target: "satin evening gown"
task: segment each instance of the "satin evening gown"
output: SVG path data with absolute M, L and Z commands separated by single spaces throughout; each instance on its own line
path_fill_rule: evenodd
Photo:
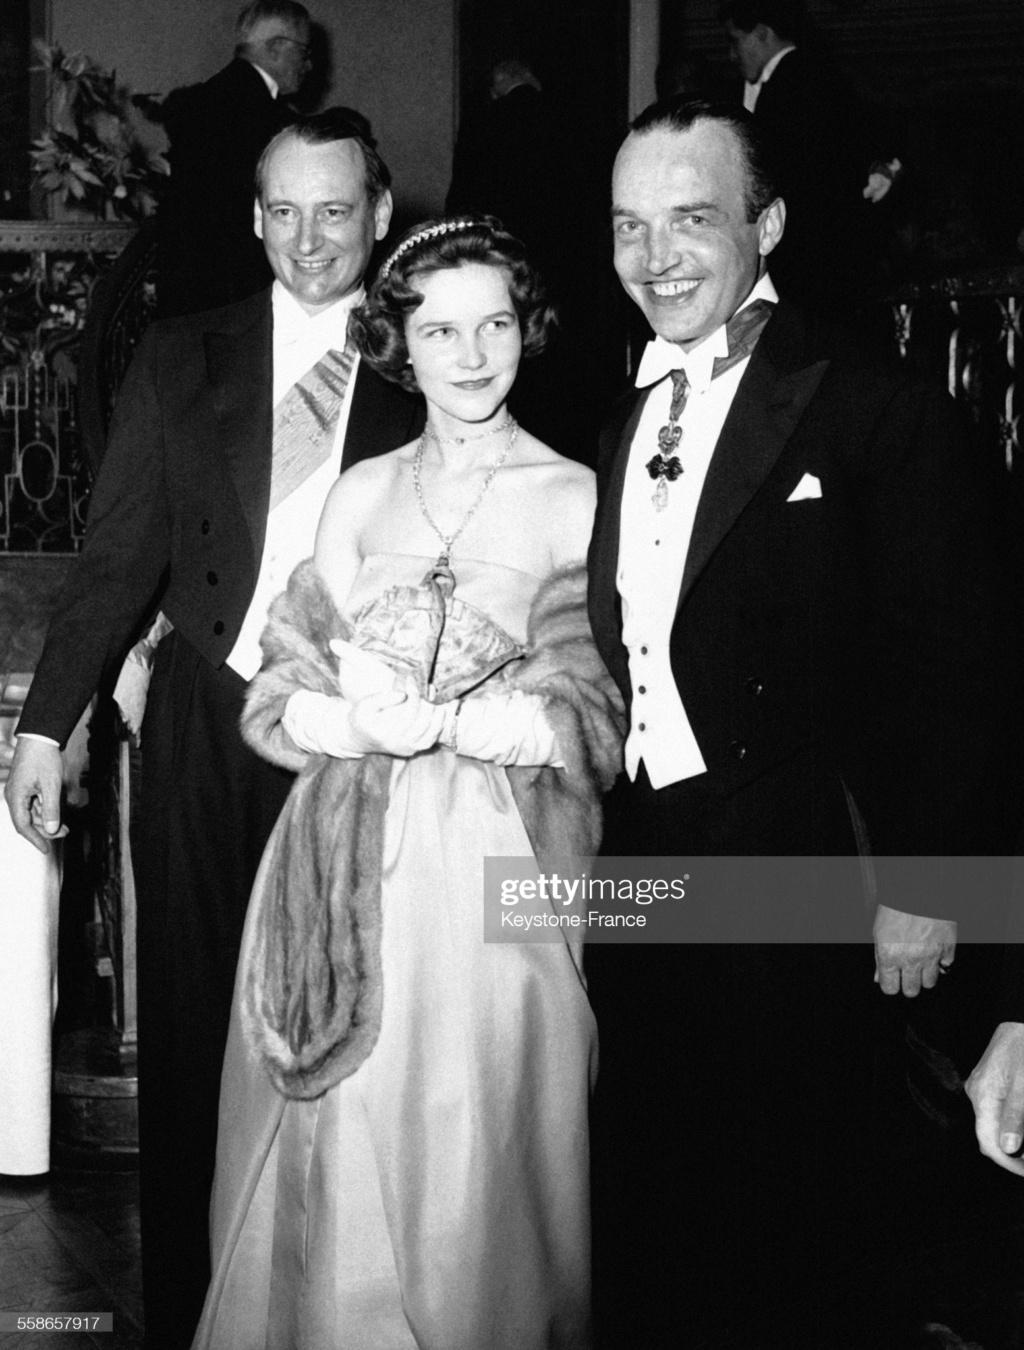
M 236 997 L 222 1084 L 217 1171 L 212 1212 L 213 1278 L 194 1350 L 581 1350 L 589 1344 L 588 1102 L 596 1061 L 596 1028 L 580 972 L 580 953 L 566 944 L 484 944 L 482 859 L 487 855 L 528 855 L 531 849 L 503 768 L 440 748 L 394 763 L 384 827 L 382 906 L 383 1017 L 378 1043 L 356 1072 L 315 1101 L 289 1100 L 278 1094 L 242 1038 Z M 456 597 L 522 643 L 538 579 L 498 565 L 456 560 Z M 366 558 L 345 608 L 357 625 L 420 584 L 431 559 L 389 554 Z M 450 656 L 463 640 L 457 615 L 444 629 Z M 244 971 L 252 940 L 250 915 L 239 968 Z

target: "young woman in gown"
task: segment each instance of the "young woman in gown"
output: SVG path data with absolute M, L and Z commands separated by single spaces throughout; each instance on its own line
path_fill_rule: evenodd
M 506 410 L 520 358 L 542 346 L 551 313 L 520 245 L 490 219 L 462 218 L 419 226 L 396 248 L 352 325 L 363 360 L 426 397 L 427 427 L 419 442 L 356 465 L 341 478 L 325 504 L 312 563 L 302 564 L 273 608 L 243 729 L 265 756 L 301 771 L 265 856 L 250 905 L 223 1079 L 212 1231 L 214 1273 L 195 1347 L 236 1350 L 574 1350 L 589 1346 L 588 1102 L 597 1044 L 574 941 L 519 945 L 483 942 L 483 858 L 596 852 L 601 800 L 621 762 L 621 705 L 591 642 L 585 612 L 585 559 L 594 504 L 593 473 L 536 441 Z

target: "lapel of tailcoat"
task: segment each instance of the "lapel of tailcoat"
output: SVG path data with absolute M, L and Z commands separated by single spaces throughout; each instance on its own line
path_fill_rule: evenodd
M 629 697 L 629 676 L 625 650 L 621 642 L 621 603 L 616 584 L 620 536 L 622 492 L 630 448 L 648 392 L 634 391 L 622 397 L 602 436 L 602 457 L 598 470 L 599 509 L 596 515 L 588 559 L 589 587 L 588 608 L 594 637 L 610 672 L 628 701 Z
M 263 553 L 270 498 L 273 424 L 272 407 L 272 311 L 269 289 L 234 307 L 231 318 L 223 328 L 206 331 L 203 336 L 208 376 L 219 428 L 216 447 L 225 461 L 251 537 L 254 573 Z
M 683 574 L 678 604 L 681 609 L 695 582 L 707 566 L 718 547 L 770 474 L 820 383 L 829 363 L 824 360 L 804 365 L 805 335 L 801 314 L 782 303 L 764 331 L 741 380 L 712 457 L 698 505 Z

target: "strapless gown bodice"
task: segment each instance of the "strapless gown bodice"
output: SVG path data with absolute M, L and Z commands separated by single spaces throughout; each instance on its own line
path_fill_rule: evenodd
M 453 564 L 455 579 L 455 598 L 487 615 L 516 641 L 525 642 L 529 608 L 541 582 L 531 574 L 495 563 L 470 559 L 456 558 Z M 346 615 L 353 619 L 369 604 L 378 602 L 397 587 L 419 588 L 425 575 L 435 566 L 435 558 L 411 554 L 375 553 L 364 557 L 344 607 Z

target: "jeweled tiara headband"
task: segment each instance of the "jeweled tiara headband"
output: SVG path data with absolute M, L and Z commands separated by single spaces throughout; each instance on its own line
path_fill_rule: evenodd
M 441 236 L 451 232 L 470 229 L 480 225 L 479 221 L 471 219 L 458 219 L 444 221 L 420 230 L 403 241 L 385 261 L 378 272 L 381 279 L 386 278 L 399 258 L 416 245 L 429 239 Z

